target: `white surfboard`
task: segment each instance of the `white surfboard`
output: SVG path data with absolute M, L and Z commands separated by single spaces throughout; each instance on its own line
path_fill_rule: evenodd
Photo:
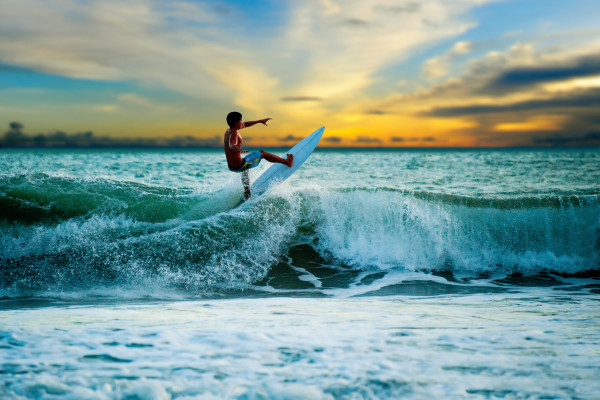
M 294 173 L 306 160 L 314 150 L 322 137 L 325 127 L 321 127 L 304 139 L 298 143 L 291 149 L 286 154 L 292 154 L 294 158 L 292 167 L 288 167 L 282 164 L 276 163 L 270 166 L 251 186 L 251 196 L 256 196 L 262 194 L 272 186 L 282 182 Z M 286 157 L 285 153 L 282 158 Z

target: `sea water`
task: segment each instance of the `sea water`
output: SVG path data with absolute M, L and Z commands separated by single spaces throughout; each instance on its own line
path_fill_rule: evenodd
M 240 175 L 228 171 L 221 150 L 0 150 L 0 398 L 180 399 L 203 398 L 265 399 L 458 398 L 599 398 L 600 386 L 600 149 L 449 150 L 317 150 L 289 180 L 236 208 L 242 192 Z M 250 173 L 252 181 L 269 166 L 265 160 Z

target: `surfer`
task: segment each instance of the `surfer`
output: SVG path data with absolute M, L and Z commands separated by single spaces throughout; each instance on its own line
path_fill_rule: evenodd
M 244 199 L 250 198 L 250 187 L 248 173 L 248 169 L 256 167 L 263 158 L 272 163 L 280 163 L 290 167 L 293 165 L 293 155 L 288 154 L 286 159 L 277 156 L 262 150 L 250 153 L 242 158 L 240 153 L 248 153 L 248 151 L 240 150 L 243 140 L 238 130 L 260 123 L 267 126 L 267 122 L 273 118 L 267 118 L 255 121 L 242 122 L 242 114 L 238 112 L 230 112 L 226 119 L 229 126 L 224 136 L 224 148 L 229 169 L 234 172 L 242 172 L 242 181 L 244 188 Z

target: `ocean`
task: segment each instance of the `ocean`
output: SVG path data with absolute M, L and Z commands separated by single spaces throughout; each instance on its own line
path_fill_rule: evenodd
M 318 149 L 290 179 L 236 208 L 242 193 L 240 175 L 227 171 L 222 149 L 0 150 L 0 397 L 10 399 L 193 399 L 368 399 L 391 398 L 426 399 L 585 399 L 600 397 L 600 148 L 565 149 L 370 149 Z M 264 160 L 249 176 L 254 181 L 270 164 Z

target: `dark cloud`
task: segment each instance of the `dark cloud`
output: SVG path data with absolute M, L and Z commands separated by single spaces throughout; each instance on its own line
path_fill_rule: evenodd
M 424 18 L 423 20 L 422 20 L 424 24 L 432 28 L 437 28 L 441 25 L 440 24 L 429 19 Z
M 341 21 L 342 25 L 350 27 L 364 27 L 369 25 L 369 22 L 365 20 L 354 18 L 350 18 L 352 19 L 348 19 Z
M 564 136 L 538 137 L 534 138 L 533 142 L 537 144 L 550 145 L 563 145 L 578 144 L 582 145 L 589 144 L 593 144 L 600 145 L 600 131 L 593 131 L 585 134 L 581 136 L 576 136 L 572 137 Z
M 118 138 L 103 136 L 96 136 L 92 131 L 69 134 L 62 131 L 57 131 L 45 134 L 38 134 L 31 136 L 22 132 L 23 125 L 16 122 L 11 122 L 10 128 L 0 140 L 0 147 L 67 147 L 71 148 L 86 147 L 98 148 L 105 147 L 214 147 L 222 145 L 221 139 L 218 135 L 210 138 L 197 138 L 189 135 L 158 138 Z
M 287 97 L 283 97 L 282 96 L 281 101 L 286 101 L 290 102 L 297 101 L 321 101 L 322 99 L 318 97 L 304 96 L 289 96 Z
M 360 135 L 362 136 L 358 136 L 354 142 L 357 143 L 371 144 L 374 143 L 381 143 L 381 139 L 377 138 L 373 138 L 368 136 L 364 136 Z
M 214 136 L 210 138 L 199 138 L 188 135 L 183 136 L 177 136 L 170 138 L 158 138 L 155 142 L 157 146 L 162 146 L 162 143 L 166 143 L 168 147 L 211 147 L 222 146 L 222 139 L 218 136 Z
M 418 12 L 421 8 L 420 4 L 416 2 L 409 2 L 402 5 L 392 6 L 386 6 L 380 5 L 375 7 L 377 10 L 387 14 L 388 13 L 400 14 L 409 13 L 413 13 Z
M 241 15 L 238 10 L 229 6 L 225 4 L 215 3 L 217 4 L 212 5 L 212 9 L 215 13 L 225 17 L 237 17 L 241 16 Z
M 333 143 L 340 143 L 342 140 L 342 138 L 334 136 L 329 136 L 325 138 L 322 140 L 327 141 Z
M 549 112 L 554 109 L 585 108 L 600 106 L 600 89 L 589 89 L 576 91 L 561 95 L 553 98 L 523 101 L 502 105 L 477 105 L 450 107 L 439 107 L 425 113 L 425 115 L 440 117 L 453 117 L 492 113 L 513 112 L 536 110 L 545 110 Z
M 298 141 L 304 139 L 301 137 L 294 136 L 291 134 L 286 135 L 288 136 L 278 139 L 280 141 Z
M 12 122 L 8 124 L 11 131 L 21 131 L 23 127 L 23 126 L 21 123 L 17 122 Z
M 405 141 L 414 142 L 431 142 L 436 141 L 436 138 L 435 138 L 431 136 L 421 138 L 417 137 L 413 137 L 406 139 L 405 139 L 401 137 L 395 137 L 391 138 L 392 143 L 393 142 L 401 142 L 407 140 Z
M 543 83 L 565 80 L 575 78 L 592 76 L 600 74 L 600 55 L 591 55 L 577 58 L 561 65 L 544 65 L 532 67 L 520 67 L 514 68 L 504 71 L 499 74 L 479 91 L 483 93 L 494 93 L 514 91 L 523 88 Z
M 367 111 L 366 114 L 373 115 L 385 115 L 390 113 L 382 110 L 369 110 L 371 111 Z

